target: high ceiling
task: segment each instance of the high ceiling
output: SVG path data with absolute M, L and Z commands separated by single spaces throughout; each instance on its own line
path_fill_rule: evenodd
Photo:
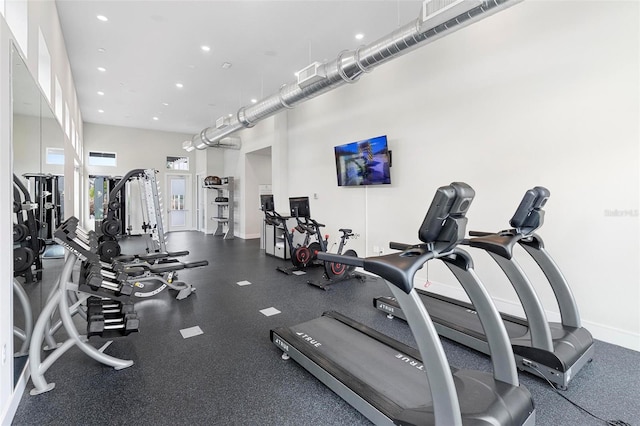
M 179 132 L 192 134 L 214 124 L 216 119 L 275 92 L 281 85 L 295 80 L 294 73 L 312 62 L 333 59 L 343 50 L 370 43 L 419 16 L 422 0 L 336 1 L 276 1 L 272 0 L 250 1 L 174 1 L 56 0 L 59 15 L 84 121 L 112 125 Z M 356 34 L 364 34 L 361 40 L 356 39 Z M 108 20 L 99 20 L 99 14 Z

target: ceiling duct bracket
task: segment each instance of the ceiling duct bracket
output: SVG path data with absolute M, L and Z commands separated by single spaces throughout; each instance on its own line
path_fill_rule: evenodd
M 362 45 L 355 50 L 354 55 L 356 66 L 364 73 L 368 73 L 372 71 L 372 70 L 365 67 L 362 63 L 360 58 L 360 54 L 361 50 L 366 46 Z
M 339 54 L 336 60 L 337 70 L 340 77 L 346 82 L 352 84 L 357 82 L 361 74 L 360 72 L 352 74 L 354 75 L 349 77 L 345 71 L 345 66 L 343 62 L 343 57 L 345 53 L 349 53 L 349 50 L 342 50 Z M 361 65 L 358 65 L 359 70 Z
M 239 122 L 246 128 L 250 128 L 254 126 L 255 124 L 248 119 L 246 113 L 246 107 L 243 107 L 238 110 L 236 117 L 238 121 Z
M 241 149 L 241 141 L 240 137 L 225 137 L 220 140 L 217 144 L 211 146 L 219 148 L 233 149 L 237 150 Z
M 283 84 L 280 88 L 278 92 L 278 96 L 280 104 L 284 107 L 288 109 L 293 109 L 293 106 L 286 102 L 282 93 L 282 90 L 286 88 L 288 86 L 285 84 Z

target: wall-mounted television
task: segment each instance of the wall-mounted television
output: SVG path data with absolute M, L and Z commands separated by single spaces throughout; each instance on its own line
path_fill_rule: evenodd
M 261 210 L 264 211 L 274 211 L 274 198 L 272 194 L 261 194 L 260 197 Z
M 357 186 L 387 184 L 391 183 L 390 173 L 391 159 L 387 143 L 387 135 L 367 139 L 334 147 L 338 186 Z
M 290 209 L 290 213 L 292 217 L 310 218 L 310 214 L 309 197 L 289 197 Z

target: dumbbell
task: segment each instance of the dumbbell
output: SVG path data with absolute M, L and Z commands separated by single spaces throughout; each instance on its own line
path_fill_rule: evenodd
M 102 315 L 96 315 L 90 318 L 87 327 L 87 333 L 88 337 L 97 335 L 102 336 L 105 331 L 117 331 L 125 336 L 133 332 L 137 332 L 139 328 L 139 319 L 135 313 L 124 314 L 124 317 L 120 318 L 107 319 Z
M 90 318 L 96 315 L 102 315 L 109 318 L 116 317 L 121 317 L 126 314 L 135 313 L 133 303 L 124 303 L 108 299 L 102 299 L 95 297 L 90 297 L 87 301 L 87 314 Z

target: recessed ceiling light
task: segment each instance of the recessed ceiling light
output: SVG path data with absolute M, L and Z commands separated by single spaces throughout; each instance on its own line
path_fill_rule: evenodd
M 362 40 L 364 38 L 364 34 L 360 33 L 359 33 L 355 35 L 355 38 L 358 40 Z
M 202 45 L 201 48 L 201 50 L 205 52 L 209 52 L 211 49 L 211 47 L 206 45 Z
M 151 118 L 155 121 L 158 121 L 160 119 L 156 116 L 155 116 Z
M 106 72 L 106 68 L 102 67 L 97 67 L 97 70 L 101 72 Z
M 228 114 L 228 117 L 233 117 L 233 114 L 229 113 L 231 114 Z
M 103 96 L 105 93 L 102 91 L 97 91 L 97 94 L 101 96 Z
M 100 113 L 104 113 L 104 110 L 100 109 L 98 109 L 99 114 Z
M 253 98 L 249 101 L 252 101 L 250 102 L 254 104 L 257 103 L 257 99 Z
M 102 15 L 98 15 L 95 17 L 99 20 L 103 22 L 107 22 L 108 20 L 108 18 L 106 16 Z
M 224 63 L 220 66 L 224 69 L 229 69 L 232 65 L 231 63 L 227 62 L 222 62 Z
M 169 103 L 165 102 L 163 102 L 162 105 L 165 106 L 169 106 Z
M 181 83 L 176 83 L 176 87 L 179 88 L 183 88 L 183 84 Z
M 97 49 L 99 53 L 103 53 L 107 50 L 104 48 L 99 48 Z

